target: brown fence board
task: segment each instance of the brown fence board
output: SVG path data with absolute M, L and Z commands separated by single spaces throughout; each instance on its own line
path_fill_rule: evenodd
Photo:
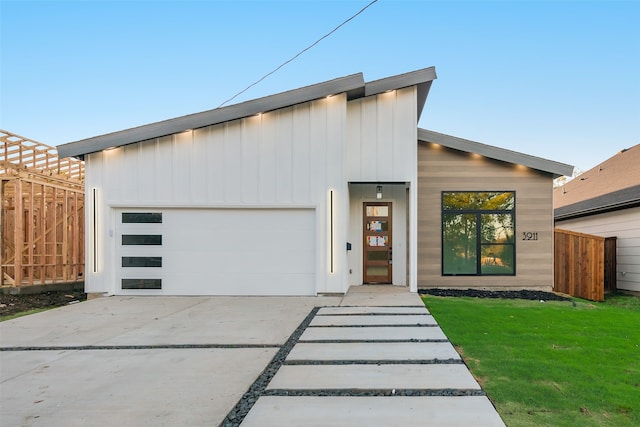
M 554 289 L 559 292 L 594 301 L 603 301 L 605 284 L 605 238 L 566 230 L 554 229 Z

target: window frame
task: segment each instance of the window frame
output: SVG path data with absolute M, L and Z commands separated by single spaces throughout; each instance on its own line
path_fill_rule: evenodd
M 470 277 L 491 276 L 502 276 L 511 277 L 516 276 L 517 267 L 516 264 L 516 230 L 517 226 L 516 217 L 517 195 L 515 190 L 443 190 L 441 193 L 441 218 L 440 222 L 441 230 L 440 236 L 441 240 L 441 276 L 466 276 Z M 476 258 L 475 265 L 476 273 L 445 273 L 445 228 L 444 223 L 445 215 L 452 215 L 454 214 L 466 214 L 475 215 L 476 220 L 475 229 L 475 244 Z M 513 193 L 513 207 L 509 209 L 445 209 L 445 194 L 450 194 L 453 193 Z M 508 214 L 512 215 L 513 231 L 512 243 L 501 243 L 491 242 L 483 243 L 481 231 L 482 227 L 482 216 L 488 214 Z M 502 246 L 511 246 L 513 254 L 513 267 L 511 273 L 482 273 L 482 246 L 495 246 L 497 245 Z

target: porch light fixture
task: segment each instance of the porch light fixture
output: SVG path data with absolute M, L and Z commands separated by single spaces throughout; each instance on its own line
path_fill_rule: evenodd
M 383 198 L 382 190 L 382 186 L 380 185 L 379 184 L 376 188 L 376 199 L 380 200 L 381 199 Z

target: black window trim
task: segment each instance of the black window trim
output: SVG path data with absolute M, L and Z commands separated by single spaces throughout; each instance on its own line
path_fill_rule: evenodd
M 441 230 L 440 234 L 441 246 L 441 276 L 448 277 L 456 277 L 460 276 L 469 277 L 511 277 L 516 276 L 517 269 L 516 260 L 517 259 L 516 252 L 517 251 L 515 238 L 517 225 L 516 217 L 517 195 L 515 190 L 443 190 L 441 193 L 440 203 L 441 215 L 440 226 Z M 492 245 L 513 246 L 513 273 L 509 274 L 482 274 L 481 266 L 482 256 L 481 245 L 488 245 L 488 243 L 483 244 L 479 235 L 478 228 L 482 221 L 476 221 L 476 253 L 478 254 L 476 262 L 476 274 L 453 274 L 444 272 L 444 245 L 445 241 L 444 236 L 444 214 L 475 214 L 477 219 L 483 214 L 499 214 L 509 212 L 512 214 L 514 227 L 514 236 L 513 243 L 489 243 Z M 471 209 L 445 210 L 444 205 L 444 197 L 445 193 L 513 193 L 513 208 L 509 210 L 493 210 Z

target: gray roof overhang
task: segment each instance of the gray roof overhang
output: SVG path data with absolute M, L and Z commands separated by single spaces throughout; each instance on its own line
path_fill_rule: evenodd
M 424 69 L 365 83 L 362 72 L 324 82 L 224 107 L 162 121 L 60 145 L 57 148 L 59 157 L 77 157 L 82 158 L 87 154 L 199 128 L 205 127 L 291 106 L 345 92 L 349 100 L 415 85 L 418 85 L 418 118 L 421 114 L 432 81 L 436 76 L 434 66 Z
M 571 219 L 620 210 L 640 206 L 640 184 L 600 196 L 554 209 L 554 219 L 558 221 Z
M 571 176 L 573 172 L 573 166 L 517 152 L 464 139 L 447 135 L 424 129 L 418 128 L 418 140 L 428 142 L 435 143 L 449 148 L 465 152 L 478 154 L 491 159 L 509 163 L 522 165 L 533 169 L 552 174 L 554 178 L 562 176 Z

